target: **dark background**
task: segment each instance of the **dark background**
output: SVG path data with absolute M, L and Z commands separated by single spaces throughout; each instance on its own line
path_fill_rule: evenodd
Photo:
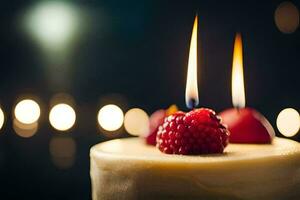
M 242 32 L 244 49 L 244 65 L 246 96 L 246 104 L 257 109 L 267 117 L 278 133 L 275 124 L 278 113 L 285 107 L 299 108 L 300 96 L 299 90 L 300 42 L 299 29 L 289 35 L 279 31 L 274 21 L 274 12 L 281 1 L 158 1 L 140 1 L 136 0 L 120 1 L 114 0 L 84 1 L 67 1 L 86 13 L 86 18 L 82 18 L 83 32 L 74 43 L 70 52 L 64 59 L 45 59 L 45 53 L 21 27 L 22 13 L 40 1 L 15 1 L 1 2 L 0 57 L 0 104 L 6 115 L 6 121 L 0 135 L 0 199 L 90 199 L 89 158 L 89 149 L 92 145 L 110 138 L 99 130 L 96 121 L 96 115 L 101 105 L 108 102 L 116 103 L 125 111 L 132 107 L 140 107 L 150 114 L 157 109 L 165 108 L 174 103 L 186 111 L 184 96 L 189 45 L 192 26 L 195 14 L 199 14 L 199 88 L 200 106 L 209 107 L 219 111 L 232 106 L 230 89 L 232 53 L 234 37 L 237 31 Z M 42 112 L 38 131 L 32 138 L 21 138 L 13 132 L 11 116 L 16 101 L 23 95 L 31 95 L 37 97 L 42 106 Z M 70 94 L 76 102 L 77 121 L 74 128 L 65 133 L 61 133 L 52 128 L 47 120 L 50 98 L 59 91 Z M 49 143 L 52 138 L 68 138 L 75 142 L 76 151 L 72 165 L 61 167 L 54 164 L 49 150 Z M 62 81 L 56 82 L 48 78 L 52 66 L 57 75 L 63 77 Z M 127 137 L 123 128 L 118 131 L 124 133 L 120 137 Z M 300 2 L 292 1 L 299 9 Z

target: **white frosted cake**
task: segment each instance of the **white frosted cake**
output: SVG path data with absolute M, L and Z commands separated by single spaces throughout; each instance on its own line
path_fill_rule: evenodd
M 144 140 L 137 138 L 130 138 L 126 139 L 119 139 L 113 140 L 96 145 L 90 151 L 91 162 L 92 200 L 153 199 L 227 199 L 239 199 L 252 200 L 261 199 L 265 200 L 300 199 L 300 143 L 290 140 L 275 137 L 272 144 L 229 144 L 226 148 L 223 154 L 215 154 L 194 156 L 172 155 L 161 153 L 158 149 L 153 146 L 146 145 Z

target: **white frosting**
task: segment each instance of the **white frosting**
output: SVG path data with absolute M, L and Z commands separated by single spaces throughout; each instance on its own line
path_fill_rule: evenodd
M 270 199 L 274 200 L 279 199 L 296 199 L 300 198 L 300 193 L 297 189 L 300 185 L 300 144 L 294 141 L 286 139 L 275 138 L 272 144 L 261 145 L 249 144 L 230 144 L 225 150 L 224 154 L 192 156 L 172 155 L 163 154 L 154 147 L 146 145 L 143 140 L 136 138 L 131 138 L 127 139 L 119 139 L 106 142 L 96 145 L 92 148 L 90 153 L 91 159 L 91 176 L 94 200 L 105 199 L 198 199 Z

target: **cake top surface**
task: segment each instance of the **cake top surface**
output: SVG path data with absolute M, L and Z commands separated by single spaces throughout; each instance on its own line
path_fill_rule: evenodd
M 230 161 L 258 159 L 267 159 L 275 157 L 285 157 L 289 155 L 293 157 L 300 159 L 300 144 L 297 142 L 292 140 L 275 137 L 272 144 L 229 144 L 226 148 L 223 154 L 210 154 L 193 156 L 189 155 L 188 156 L 178 155 L 170 155 L 161 153 L 158 149 L 150 145 L 146 145 L 144 139 L 136 138 L 116 139 L 98 144 L 91 148 L 91 155 L 98 157 L 113 159 L 113 158 L 120 159 L 134 159 L 138 160 L 159 161 L 171 161 L 178 162 L 176 161 L 191 163 L 189 162 L 195 163 L 218 162 Z

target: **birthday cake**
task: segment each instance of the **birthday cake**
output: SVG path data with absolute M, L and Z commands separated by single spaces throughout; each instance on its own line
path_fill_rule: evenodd
M 269 135 L 271 143 L 261 144 L 228 144 L 229 131 L 213 110 L 201 108 L 186 113 L 179 111 L 165 117 L 154 133 L 156 134 L 156 146 L 146 144 L 146 140 L 139 138 L 117 139 L 96 145 L 90 150 L 91 164 L 92 196 L 93 200 L 112 199 L 242 199 L 250 200 L 259 199 L 271 200 L 282 199 L 296 199 L 300 198 L 300 193 L 297 189 L 300 185 L 300 144 L 294 141 L 275 137 L 271 134 Z
M 233 85 L 237 92 L 242 93 L 232 95 L 238 100 L 233 102 L 238 109 L 231 109 L 221 114 L 224 121 L 212 110 L 204 108 L 195 109 L 198 102 L 197 75 L 197 29 L 198 19 L 196 15 L 192 35 L 186 87 L 186 106 L 192 109 L 187 113 L 173 109 L 156 113 L 156 122 L 150 123 L 150 133 L 146 139 L 137 138 L 117 139 L 96 145 L 90 149 L 92 196 L 93 200 L 101 200 L 168 199 L 172 200 L 176 199 L 231 200 L 237 199 L 252 200 L 280 200 L 285 199 L 296 200 L 300 198 L 300 144 L 292 140 L 275 137 L 274 131 L 269 122 L 255 110 L 247 108 L 243 109 L 245 103 L 244 95 L 241 91 L 243 86 L 242 53 L 241 36 L 237 35 L 235 42 L 233 65 Z
M 248 200 L 257 199 L 271 200 L 294 199 L 300 199 L 300 192 L 298 189 L 300 185 L 300 144 L 292 140 L 279 138 L 275 137 L 272 144 L 229 144 L 226 148 L 223 154 L 192 155 L 171 155 L 162 153 L 156 148 L 145 144 L 143 140 L 138 138 L 118 139 L 102 143 L 94 146 L 90 151 L 91 163 L 92 196 L 93 200 L 114 199 L 218 199 L 244 199 Z

